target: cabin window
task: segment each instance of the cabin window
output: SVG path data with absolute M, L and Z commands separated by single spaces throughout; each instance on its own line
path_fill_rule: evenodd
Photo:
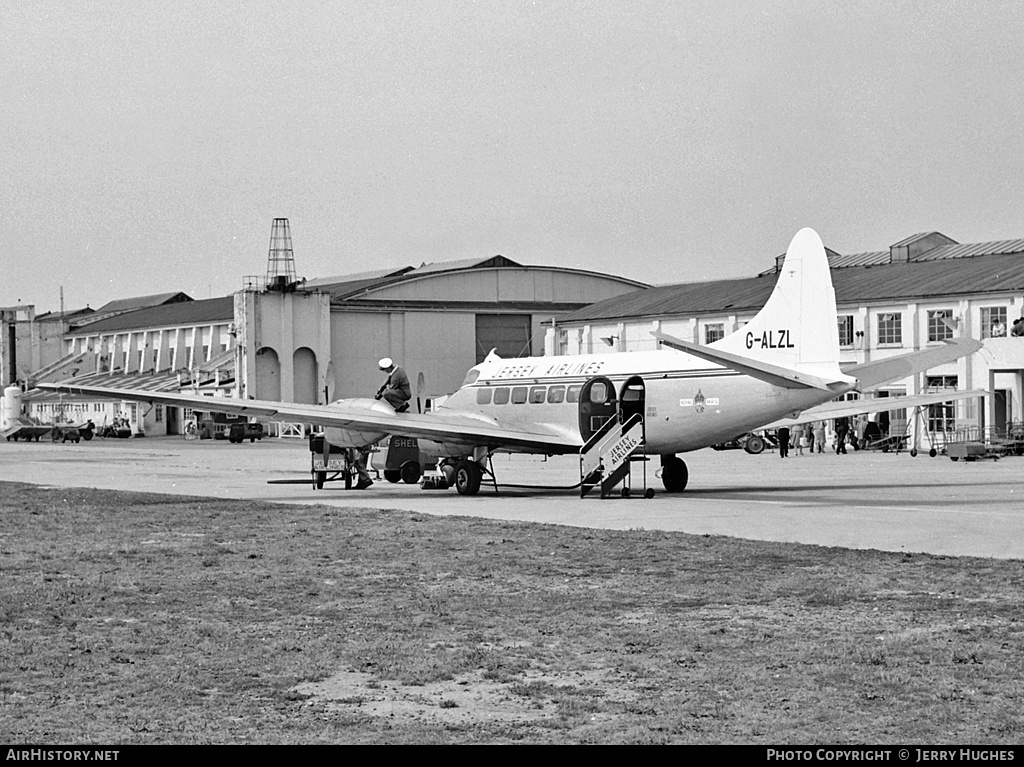
M 566 401 L 570 403 L 575 403 L 579 401 L 580 394 L 582 387 L 581 383 L 568 386 L 566 393 Z
M 546 400 L 546 387 L 542 386 L 535 386 L 530 389 L 529 396 L 529 400 L 531 404 L 535 404 L 544 403 Z
M 523 404 L 527 402 L 528 392 L 528 388 L 524 386 L 519 386 L 517 387 L 513 387 L 511 393 L 511 400 L 512 404 Z
M 485 387 L 477 388 L 476 397 L 476 403 L 482 405 L 486 405 L 491 403 L 492 395 L 492 389 Z
M 494 390 L 493 400 L 493 404 L 500 405 L 506 404 L 509 402 L 510 394 L 510 389 L 507 387 L 499 387 Z
M 602 381 L 598 381 L 593 384 L 590 390 L 590 401 L 595 404 L 601 404 L 608 400 L 608 386 Z
M 547 399 L 548 403 L 555 404 L 563 402 L 565 399 L 565 391 L 566 387 L 563 385 L 553 385 L 548 390 Z

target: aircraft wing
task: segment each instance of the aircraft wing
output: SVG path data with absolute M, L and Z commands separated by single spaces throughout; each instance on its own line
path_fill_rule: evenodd
M 831 381 L 799 371 L 751 359 L 747 357 L 687 341 L 656 331 L 651 333 L 662 345 L 679 350 L 778 386 L 789 388 L 814 388 L 826 391 L 838 391 L 849 387 L 849 381 Z
M 803 411 L 796 417 L 776 420 L 758 429 L 774 429 L 823 420 L 918 407 L 989 395 L 986 390 L 971 390 L 942 393 L 893 397 L 872 398 L 844 401 L 832 401 Z
M 970 338 L 946 339 L 942 345 L 915 352 L 868 362 L 843 369 L 843 373 L 858 379 L 856 388 L 862 392 L 885 382 L 908 377 L 936 366 L 958 359 L 981 349 L 984 345 L 981 341 Z
M 574 444 L 570 437 L 542 424 L 536 424 L 530 429 L 513 430 L 465 415 L 438 413 L 421 414 L 384 412 L 343 402 L 330 405 L 314 405 L 193 395 L 181 393 L 59 384 L 39 384 L 37 388 L 67 394 L 78 394 L 108 399 L 134 401 L 190 408 L 194 410 L 268 419 L 272 418 L 314 424 L 318 426 L 414 437 L 438 442 L 472 446 L 487 446 L 494 449 L 508 448 L 555 454 L 578 451 L 580 443 Z M 362 399 L 349 402 L 367 402 Z

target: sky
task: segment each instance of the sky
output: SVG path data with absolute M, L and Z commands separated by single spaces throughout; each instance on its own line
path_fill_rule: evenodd
M 770 267 L 800 227 L 811 226 L 840 254 L 882 249 L 915 232 L 938 230 L 961 243 L 1024 238 L 1024 2 L 903 1 L 569 0 L 270 2 L 223 0 L 0 0 L 0 305 L 34 304 L 38 313 L 60 309 L 95 308 L 117 298 L 183 291 L 199 300 L 240 290 L 243 276 L 265 273 L 273 218 L 289 218 L 297 275 L 310 278 L 500 254 L 520 263 L 587 269 L 659 284 L 751 276 Z

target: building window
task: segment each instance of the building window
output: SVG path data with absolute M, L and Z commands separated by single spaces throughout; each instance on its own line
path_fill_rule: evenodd
M 568 330 L 560 328 L 556 329 L 555 338 L 555 355 L 568 355 Z
M 705 345 L 710 344 L 722 339 L 725 335 L 723 323 L 713 323 L 705 325 Z
M 940 342 L 954 337 L 953 315 L 952 310 L 945 309 L 943 310 L 930 310 L 927 312 L 928 324 L 928 342 Z
M 902 315 L 899 313 L 882 313 L 878 315 L 878 345 L 902 345 Z
M 981 339 L 1004 337 L 1007 335 L 1007 311 L 1006 307 L 983 307 L 981 310 Z
M 955 432 L 956 424 L 954 401 L 928 406 L 928 428 L 930 432 Z M 958 385 L 958 376 L 928 376 L 926 393 L 930 394 L 956 390 Z
M 155 423 L 162 423 L 164 414 L 163 409 L 163 405 L 159 404 L 155 404 Z
M 852 346 L 854 337 L 853 324 L 853 315 L 839 315 L 837 318 L 839 341 L 840 346 Z

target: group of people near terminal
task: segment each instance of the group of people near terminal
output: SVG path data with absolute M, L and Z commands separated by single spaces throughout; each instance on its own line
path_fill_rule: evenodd
M 784 458 L 789 457 L 791 448 L 799 455 L 803 455 L 805 447 L 812 453 L 824 453 L 827 440 L 825 420 L 811 423 L 795 425 L 792 429 L 785 427 L 778 428 L 775 435 L 778 443 L 780 457 Z M 864 434 L 868 422 L 866 417 L 860 416 L 852 427 L 849 417 L 836 418 L 833 423 L 833 432 L 836 438 L 830 448 L 839 454 L 847 454 L 847 443 L 855 449 L 864 438 Z
M 1015 337 L 1024 337 L 1024 315 L 1013 321 L 1010 331 L 1010 336 Z M 992 323 L 990 330 L 990 337 L 996 338 L 999 337 L 1005 337 L 1007 334 L 1005 324 L 998 320 Z

